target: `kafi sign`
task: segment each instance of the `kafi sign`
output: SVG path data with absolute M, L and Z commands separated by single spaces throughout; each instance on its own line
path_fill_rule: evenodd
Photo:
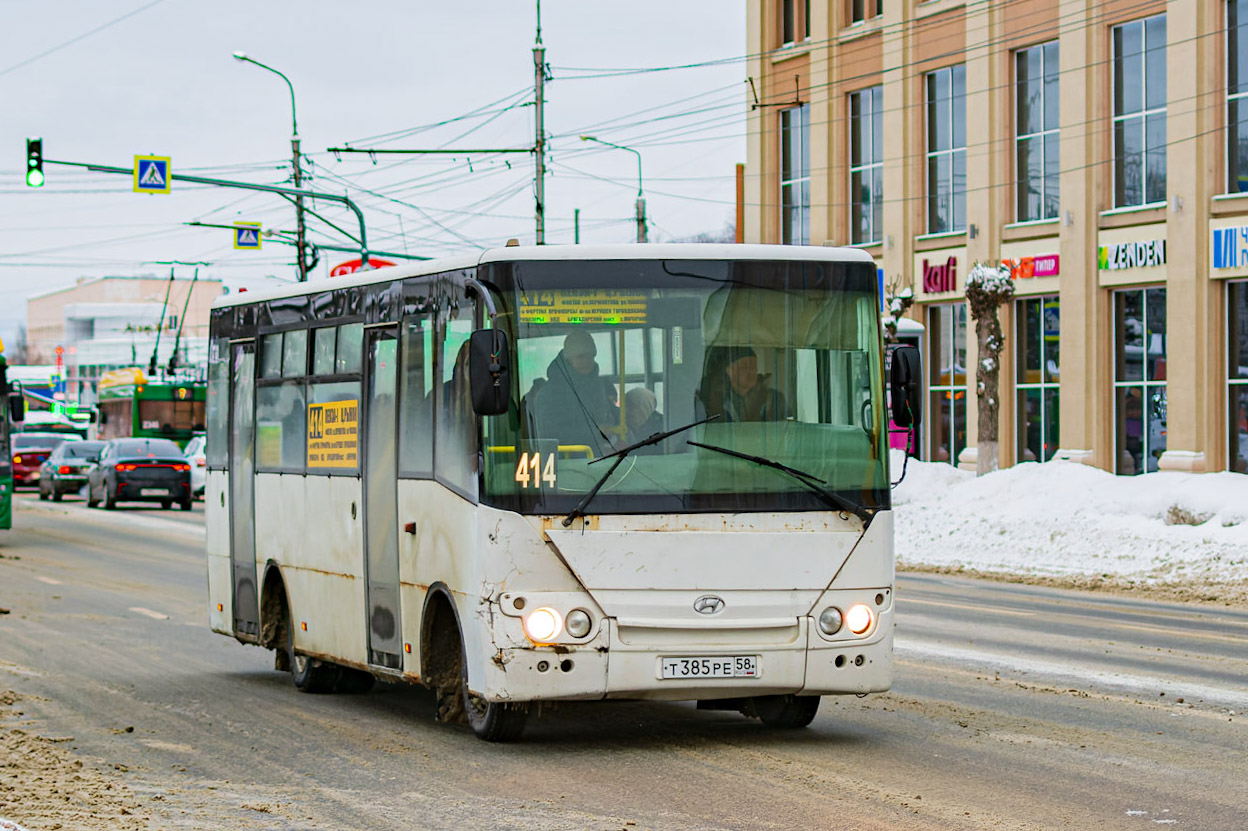
M 1029 256 L 1012 259 L 1002 259 L 1001 267 L 1009 270 L 1011 279 L 1027 279 L 1035 277 L 1047 277 L 1060 275 L 1060 256 L 1056 254 L 1046 255 Z
M 356 258 L 336 265 L 330 270 L 329 275 L 331 277 L 343 276 L 355 273 L 361 270 L 362 262 L 360 258 Z M 369 257 L 369 265 L 371 269 L 376 269 L 384 267 L 392 267 L 396 263 L 379 258 Z
M 1099 246 L 1098 268 L 1102 270 L 1119 270 L 1133 268 L 1162 266 L 1166 264 L 1166 240 L 1156 240 L 1122 243 Z
M 943 265 L 931 266 L 925 258 L 922 264 L 922 288 L 925 293 L 939 293 L 955 291 L 957 287 L 957 258 L 951 255 Z

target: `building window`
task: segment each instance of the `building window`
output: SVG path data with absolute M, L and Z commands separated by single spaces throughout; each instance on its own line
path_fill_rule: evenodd
M 957 65 L 926 74 L 927 90 L 928 233 L 941 233 L 965 230 L 966 163 L 965 65 Z
M 882 15 L 883 0 L 850 0 L 851 24 L 864 22 L 867 19 L 873 18 Z
M 1114 295 L 1115 370 L 1114 381 L 1115 393 L 1116 473 L 1128 475 L 1157 471 L 1159 459 L 1166 447 L 1166 290 L 1162 288 L 1119 290 Z
M 1229 0 L 1227 16 L 1227 41 L 1228 140 L 1227 144 L 1228 160 L 1228 172 L 1227 191 L 1233 193 L 1248 192 L 1248 0 Z
M 882 85 L 850 94 L 850 138 L 851 243 L 858 244 L 880 242 L 882 225 L 883 143 L 882 130 Z
M 1059 299 L 1057 294 L 1016 300 L 1017 321 L 1016 354 L 1017 426 L 1017 460 L 1022 461 L 1049 461 L 1059 445 Z
M 1239 281 L 1227 283 L 1228 329 L 1228 357 L 1227 364 L 1229 445 L 1228 450 L 1228 469 L 1235 472 L 1248 473 L 1248 282 Z
M 956 465 L 961 452 L 966 446 L 966 405 L 968 391 L 966 365 L 967 307 L 964 302 L 929 306 L 928 313 L 929 353 L 933 358 L 929 362 L 929 460 Z
M 1166 200 L 1166 19 L 1165 14 L 1113 27 L 1113 114 L 1115 207 L 1129 207 L 1162 202 Z
M 780 111 L 782 156 L 781 167 L 782 242 L 786 244 L 809 244 L 810 169 L 809 150 L 809 104 Z
M 810 38 L 811 26 L 811 9 L 813 0 L 781 0 L 781 27 L 782 45 L 787 46 Z
M 1059 209 L 1059 50 L 1057 41 L 1016 52 L 1016 127 L 1017 221 L 1031 221 L 1057 218 Z

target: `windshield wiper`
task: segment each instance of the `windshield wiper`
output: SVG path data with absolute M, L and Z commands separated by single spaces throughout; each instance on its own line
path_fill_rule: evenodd
M 825 503 L 858 516 L 867 525 L 874 516 L 874 510 L 858 504 L 823 486 L 826 482 L 809 473 L 790 467 L 770 459 L 744 453 L 726 448 L 688 440 L 687 445 L 703 448 L 738 458 L 787 473 L 822 498 Z
M 612 465 L 562 521 L 564 527 L 569 527 L 576 518 L 585 515 L 584 510 L 628 454 L 639 448 L 659 443 L 667 438 L 718 418 L 719 413 L 703 419 L 668 431 L 659 432 L 589 462 L 591 465 L 615 456 L 616 460 Z

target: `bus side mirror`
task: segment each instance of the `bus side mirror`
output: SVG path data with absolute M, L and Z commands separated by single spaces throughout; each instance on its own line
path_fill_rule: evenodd
M 919 351 L 916 346 L 902 345 L 894 348 L 891 355 L 890 380 L 890 404 L 893 422 L 900 427 L 916 427 L 921 423 L 922 409 L 922 382 L 921 359 Z
M 473 410 L 480 415 L 500 415 L 508 412 L 510 400 L 510 352 L 506 333 L 499 329 L 481 329 L 473 332 L 470 337 L 469 373 Z
M 9 418 L 14 423 L 21 423 L 24 419 L 24 402 L 21 392 L 11 392 L 8 396 L 7 405 Z

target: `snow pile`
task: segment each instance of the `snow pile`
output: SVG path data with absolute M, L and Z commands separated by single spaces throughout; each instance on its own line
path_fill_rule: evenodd
M 980 477 L 945 465 L 910 460 L 904 481 L 894 490 L 896 554 L 900 566 L 946 567 L 1054 578 L 1076 577 L 1167 586 L 1232 587 L 1239 593 L 1248 585 L 1248 476 L 1234 473 L 1192 474 L 1165 472 L 1123 478 L 1092 467 L 1069 462 L 1027 463 Z M 894 450 L 893 475 L 900 475 L 902 455 Z

